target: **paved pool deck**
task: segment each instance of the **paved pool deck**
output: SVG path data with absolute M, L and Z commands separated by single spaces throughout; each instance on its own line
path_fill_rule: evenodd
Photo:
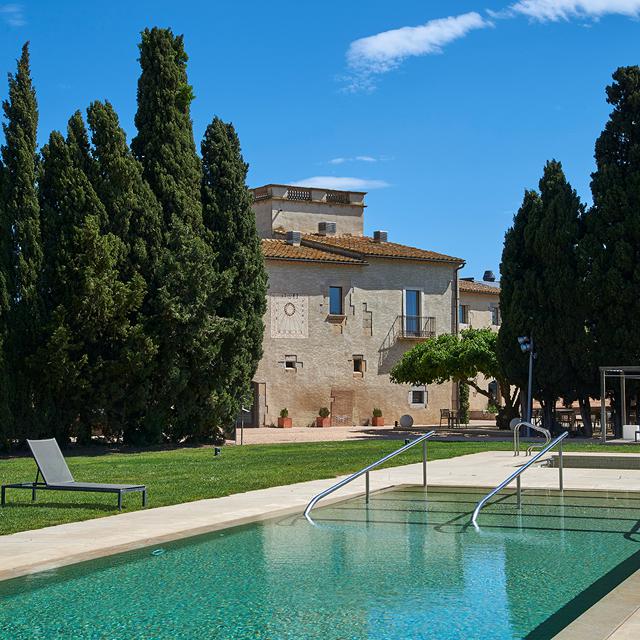
M 80 522 L 0 536 L 0 580 L 11 578 L 212 531 L 253 521 L 302 511 L 311 497 L 335 483 L 339 478 L 305 482 L 177 505 L 148 509 Z M 563 640 L 624 640 L 640 637 L 640 572 L 638 572 L 565 629 L 558 637 Z M 510 451 L 494 451 L 429 462 L 427 471 L 429 486 L 494 487 L 529 459 L 522 455 L 516 458 Z M 568 468 L 564 470 L 564 489 L 602 491 L 640 491 L 640 470 Z M 371 472 L 371 490 L 378 490 L 398 485 L 417 484 L 422 480 L 422 464 L 411 464 Z M 558 488 L 558 469 L 535 464 L 522 477 L 523 488 Z M 333 501 L 361 495 L 364 489 L 364 479 L 359 479 L 332 495 Z

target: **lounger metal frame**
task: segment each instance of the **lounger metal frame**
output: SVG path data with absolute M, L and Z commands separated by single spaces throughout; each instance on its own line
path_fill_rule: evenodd
M 37 467 L 37 474 L 34 482 L 7 484 L 1 486 L 0 504 L 3 508 L 6 504 L 6 490 L 10 488 L 13 489 L 24 489 L 32 491 L 32 501 L 36 500 L 37 490 L 60 491 L 74 491 L 98 493 L 114 493 L 118 494 L 118 510 L 122 512 L 122 497 L 124 493 L 142 492 L 142 506 L 146 507 L 146 485 L 139 485 L 123 486 L 119 487 L 102 485 L 99 483 L 82 483 L 93 486 L 77 486 L 78 483 L 74 481 L 67 483 L 63 482 L 49 484 L 45 481 L 39 482 L 40 475 L 44 481 L 44 475 L 41 470 L 35 455 L 32 455 Z

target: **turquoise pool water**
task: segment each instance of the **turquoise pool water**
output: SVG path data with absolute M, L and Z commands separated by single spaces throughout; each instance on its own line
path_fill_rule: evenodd
M 298 515 L 249 525 L 162 546 L 159 552 L 152 548 L 0 583 L 0 635 L 1 639 L 176 639 L 180 638 L 301 640 L 474 639 L 549 638 L 640 566 L 640 495 L 525 492 L 522 511 L 516 511 L 514 495 L 505 494 L 480 514 L 480 533 L 468 525 L 469 515 L 481 493 L 472 489 L 429 489 L 401 488 L 373 495 L 368 509 L 361 498 L 315 510 L 316 528 Z

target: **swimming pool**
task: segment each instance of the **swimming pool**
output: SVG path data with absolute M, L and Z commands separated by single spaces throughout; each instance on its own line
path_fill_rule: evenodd
M 0 583 L 0 637 L 9 639 L 62 638 L 149 638 L 266 639 L 381 640 L 405 638 L 463 639 L 550 638 L 640 566 L 640 534 L 635 534 L 640 514 L 640 495 L 629 494 L 525 491 L 521 513 L 517 511 L 513 494 L 505 493 L 481 512 L 479 533 L 468 525 L 470 512 L 483 492 L 478 489 L 457 489 L 401 487 L 372 495 L 368 509 L 361 497 L 314 510 L 317 527 L 296 515 L 230 529 L 185 540 Z

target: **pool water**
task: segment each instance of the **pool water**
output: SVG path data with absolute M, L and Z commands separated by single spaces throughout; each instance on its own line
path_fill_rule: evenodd
M 373 495 L 368 508 L 360 498 L 313 510 L 317 527 L 296 515 L 245 526 L 0 583 L 0 638 L 5 639 L 175 639 L 179 638 L 304 640 L 472 639 L 550 638 L 640 566 L 640 494 L 631 494 L 524 491 L 522 511 L 517 510 L 513 493 L 503 493 L 480 513 L 480 532 L 468 525 L 471 511 L 482 494 L 481 490 L 403 487 Z

